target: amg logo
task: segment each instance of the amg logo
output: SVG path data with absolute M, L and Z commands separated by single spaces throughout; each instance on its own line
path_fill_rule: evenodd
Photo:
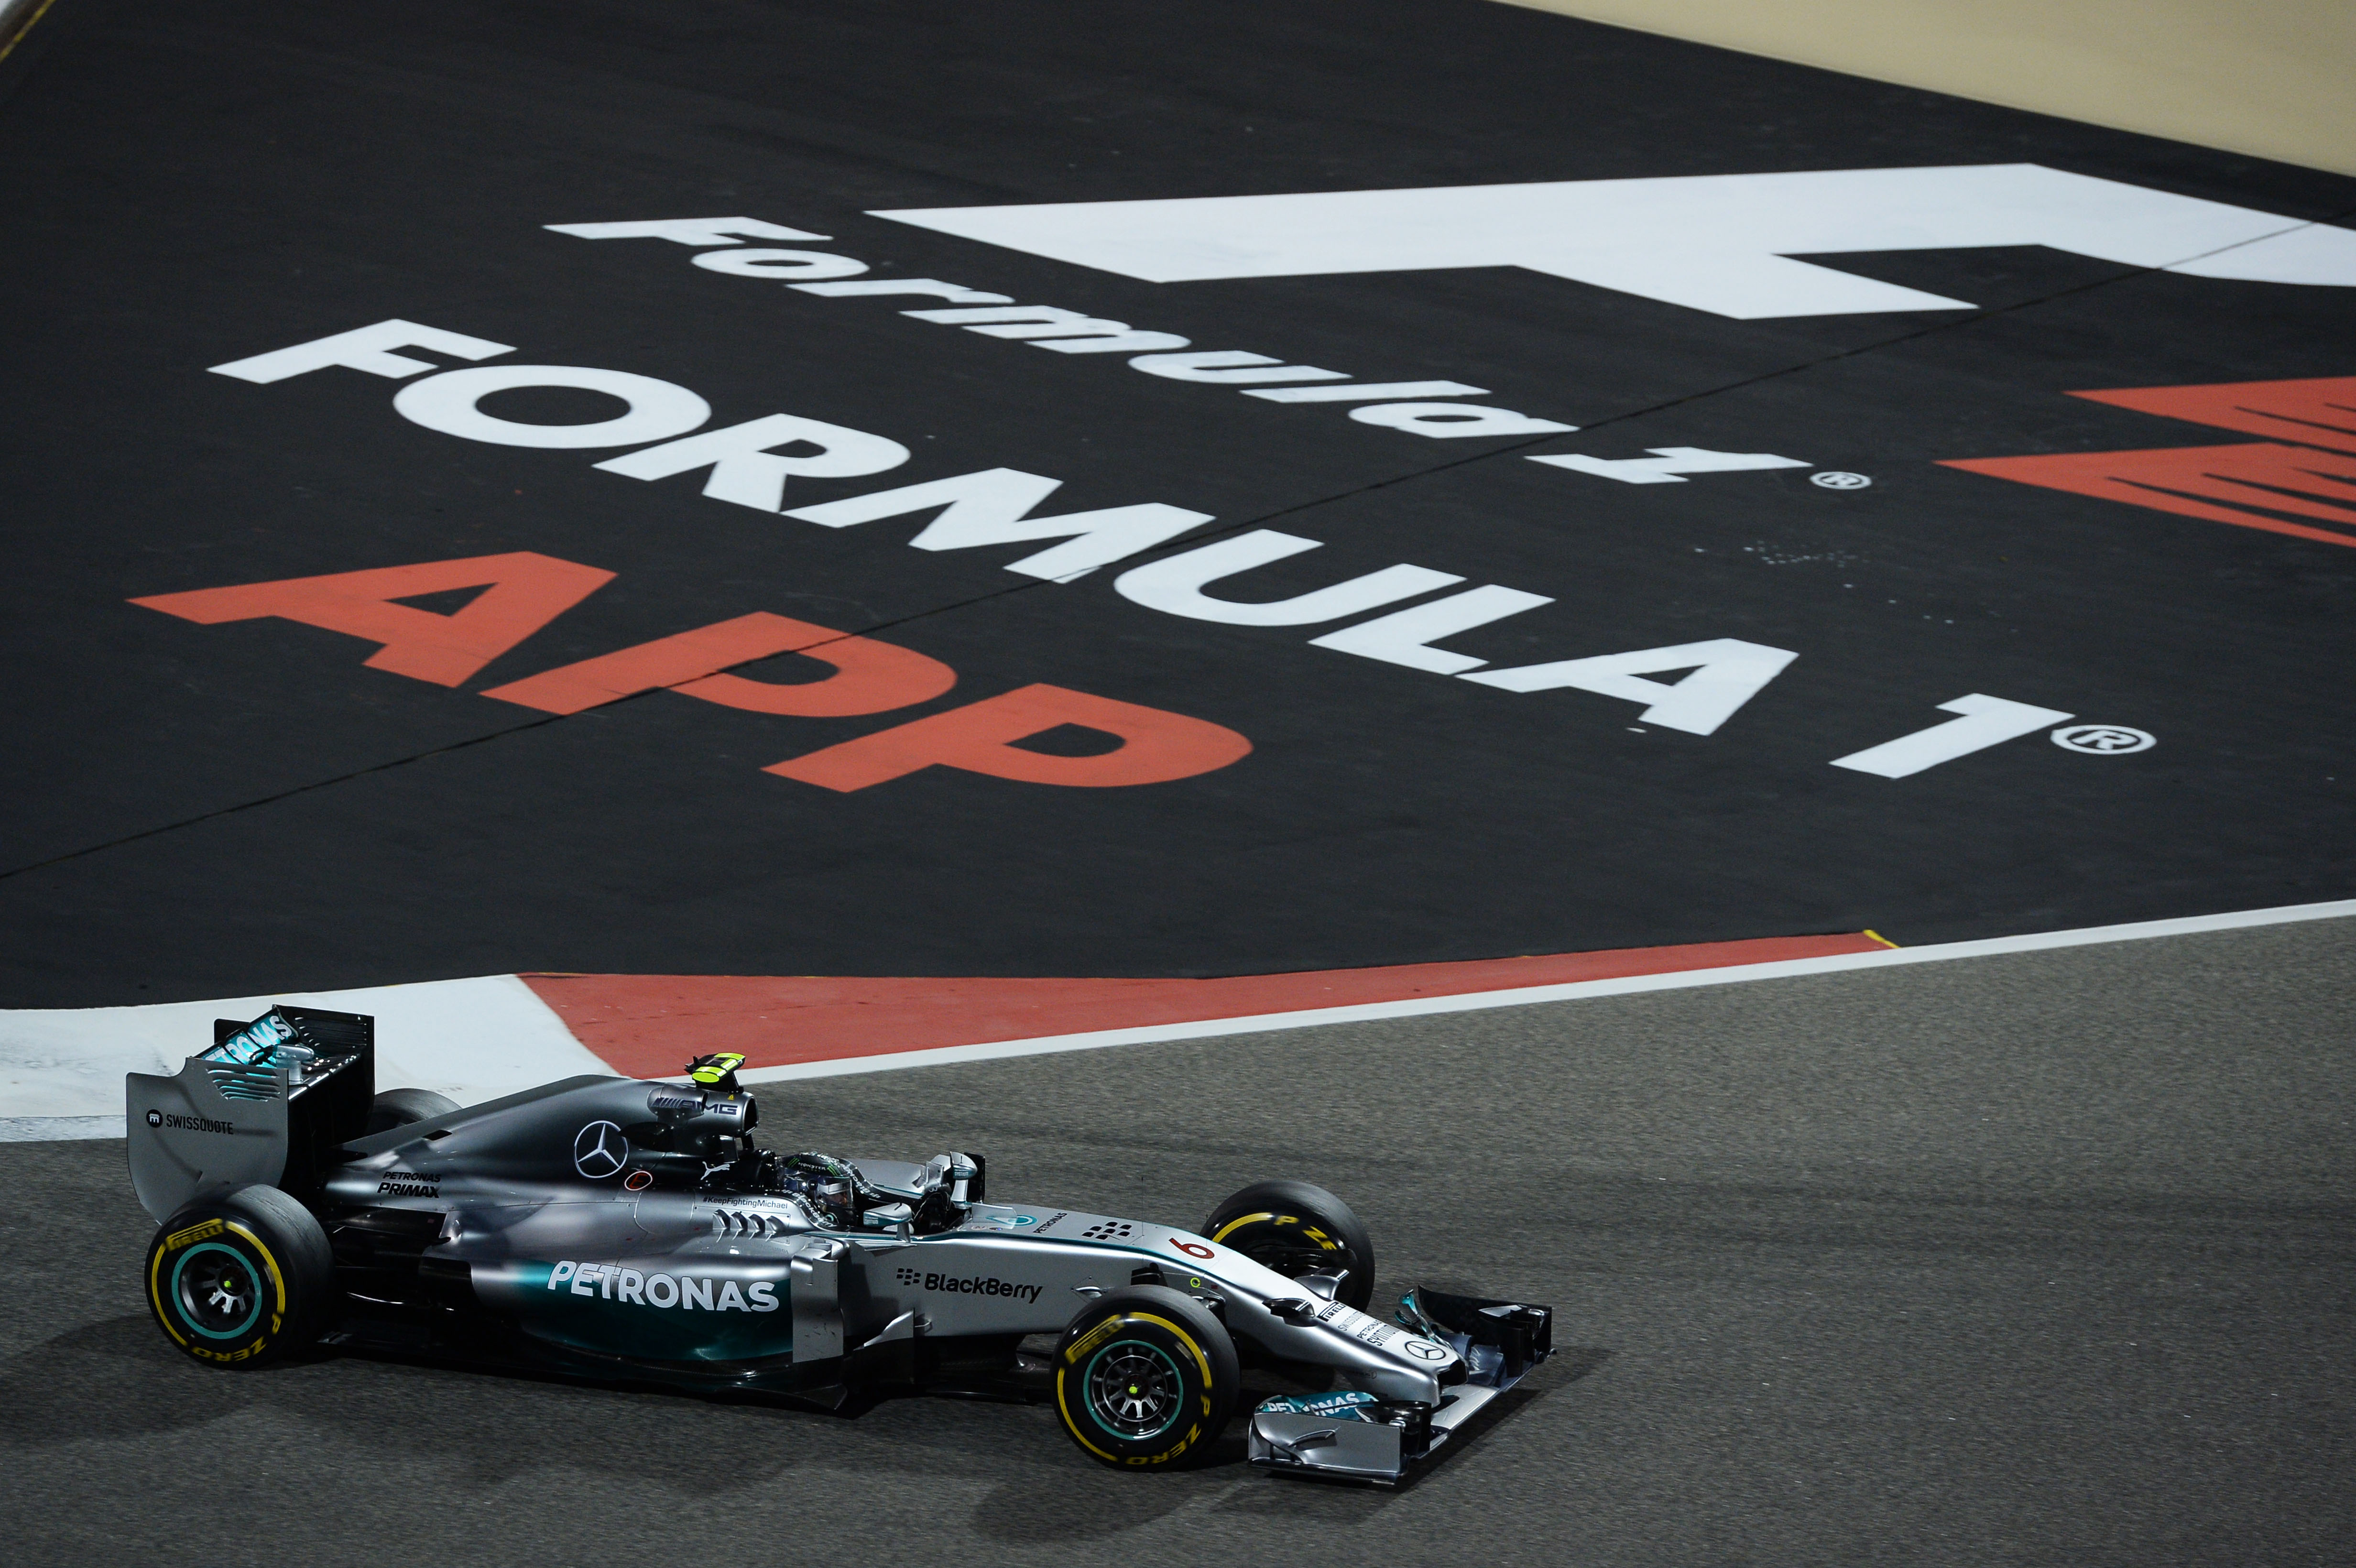
M 161 1125 L 169 1128 L 233 1136 L 237 1130 L 231 1123 L 193 1115 L 165 1114 L 161 1118 Z
M 439 1176 L 422 1176 L 413 1172 L 391 1172 L 380 1182 L 379 1195 L 404 1197 L 439 1198 Z
M 923 1289 L 930 1291 L 992 1296 L 1015 1297 L 1028 1304 L 1036 1300 L 1043 1287 L 1036 1285 L 1023 1285 L 986 1276 L 949 1276 L 936 1273 L 926 1273 L 923 1277 Z

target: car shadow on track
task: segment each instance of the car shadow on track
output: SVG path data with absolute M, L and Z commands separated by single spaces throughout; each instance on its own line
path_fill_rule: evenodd
M 1233 1479 L 1247 1478 L 1240 1420 L 1229 1429 L 1208 1468 L 1162 1478 L 1109 1473 L 1076 1451 L 1043 1404 L 906 1394 L 862 1402 L 837 1414 L 764 1399 L 714 1398 L 551 1376 L 322 1350 L 260 1369 L 224 1371 L 193 1365 L 166 1341 L 145 1312 L 75 1325 L 0 1362 L 0 1403 L 12 1415 L 0 1428 L 0 1452 L 31 1456 L 80 1442 L 207 1444 L 205 1429 L 242 1416 L 296 1423 L 327 1451 L 369 1452 L 392 1463 L 446 1467 L 460 1493 L 486 1492 L 526 1474 L 565 1471 L 660 1488 L 687 1500 L 724 1496 L 808 1470 L 823 1474 L 873 1466 L 955 1486 L 987 1485 L 976 1524 L 990 1538 L 1028 1541 L 1106 1537 L 1147 1523 Z M 725 1467 L 709 1463 L 714 1450 L 732 1456 Z
M 885 1400 L 860 1420 L 767 1402 L 711 1399 L 584 1381 L 321 1351 L 255 1370 L 224 1371 L 197 1366 L 174 1350 L 145 1312 L 70 1328 L 0 1362 L 0 1397 L 12 1419 L 0 1426 L 0 1452 L 33 1453 L 79 1442 L 188 1437 L 224 1419 L 252 1413 L 303 1423 L 330 1446 L 406 1454 L 416 1462 L 456 1466 L 461 1488 L 485 1489 L 528 1472 L 554 1469 L 636 1480 L 659 1473 L 664 1489 L 688 1497 L 714 1496 L 774 1479 L 800 1467 L 888 1457 L 896 1467 L 949 1477 L 1002 1477 L 1004 1462 L 1066 1457 L 1044 1421 L 1034 1433 L 1004 1430 L 1005 1407 L 944 1400 Z M 724 1467 L 707 1463 L 715 1442 L 735 1456 Z
M 1609 1358 L 1609 1350 L 1569 1347 L 1483 1413 L 1433 1461 L 1392 1490 L 1269 1477 L 1248 1467 L 1239 1414 L 1199 1468 L 1162 1475 L 1116 1474 L 1076 1454 L 1043 1407 L 911 1396 L 881 1401 L 854 1417 L 748 1402 L 700 1400 L 669 1393 L 323 1353 L 268 1368 L 228 1373 L 192 1365 L 166 1342 L 145 1312 L 85 1322 L 0 1362 L 0 1396 L 12 1418 L 0 1425 L 0 1451 L 29 1455 L 80 1442 L 201 1441 L 200 1429 L 242 1415 L 295 1419 L 334 1450 L 412 1451 L 415 1462 L 455 1466 L 449 1478 L 462 1492 L 486 1490 L 528 1473 L 566 1469 L 643 1485 L 652 1477 L 686 1501 L 774 1482 L 801 1468 L 875 1463 L 954 1483 L 988 1483 L 969 1519 L 980 1538 L 1013 1544 L 1109 1541 L 1192 1507 L 1229 1514 L 1366 1520 L 1420 1486 L 1451 1483 L 1459 1464 L 1517 1412 L 1586 1375 Z M 715 1443 L 735 1456 L 726 1467 L 707 1463 Z M 1270 1390 L 1248 1387 L 1247 1411 Z
M 1368 1519 L 1415 1489 L 1454 1475 L 1458 1465 L 1515 1413 L 1590 1373 L 1611 1358 L 1611 1349 L 1566 1346 L 1547 1363 L 1468 1423 L 1438 1456 L 1394 1488 L 1277 1476 L 1256 1471 L 1248 1465 L 1244 1436 L 1247 1416 L 1240 1413 L 1197 1467 L 1159 1475 L 1118 1474 L 1095 1464 L 1001 1482 L 974 1510 L 977 1533 L 1004 1542 L 1033 1544 L 1117 1536 L 1200 1501 L 1220 1513 L 1324 1519 L 1342 1525 Z M 1245 1413 L 1270 1392 L 1299 1392 L 1247 1386 Z
M 0 1449 L 38 1449 L 70 1441 L 114 1438 L 170 1432 L 204 1424 L 252 1403 L 252 1393 L 216 1377 L 209 1397 L 201 1397 L 193 1379 L 184 1393 L 176 1384 L 182 1374 L 198 1371 L 163 1339 L 152 1317 L 143 1312 L 81 1325 L 14 1356 L 0 1372 L 0 1401 L 12 1413 L 0 1426 Z

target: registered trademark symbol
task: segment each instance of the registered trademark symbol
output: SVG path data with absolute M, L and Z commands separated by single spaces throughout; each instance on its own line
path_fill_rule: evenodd
M 2148 750 L 2156 745 L 2156 738 L 2148 732 L 2128 727 L 2098 724 L 2072 726 L 2052 731 L 2051 738 L 2056 745 L 2078 752 L 2101 755 L 2123 754 Z
M 1870 486 L 1872 480 L 1866 475 L 1845 471 L 1825 470 L 1811 475 L 1810 483 L 1820 487 L 1836 490 L 1858 490 Z

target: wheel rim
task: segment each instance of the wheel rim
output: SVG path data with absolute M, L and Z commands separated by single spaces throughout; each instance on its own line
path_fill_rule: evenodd
M 1134 1339 L 1114 1341 L 1092 1358 L 1086 1377 L 1086 1398 L 1090 1413 L 1103 1428 L 1125 1440 L 1141 1441 L 1156 1436 L 1174 1422 L 1183 1405 L 1184 1387 L 1176 1362 L 1158 1347 Z
M 262 1296 L 262 1279 L 251 1261 L 230 1247 L 210 1241 L 189 1248 L 175 1266 L 170 1291 L 184 1324 L 209 1339 L 235 1339 L 249 1330 L 260 1316 Z
M 1333 1273 L 1352 1266 L 1346 1250 L 1339 1249 L 1329 1251 L 1312 1244 L 1295 1243 L 1278 1237 L 1238 1249 L 1256 1263 L 1290 1279 L 1305 1275 Z
M 1232 1235 L 1227 1244 L 1257 1263 L 1286 1277 L 1294 1279 L 1309 1274 L 1328 1274 L 1345 1270 L 1358 1271 L 1358 1264 L 1346 1244 L 1335 1236 L 1329 1246 L 1309 1238 L 1302 1230 L 1304 1221 L 1293 1216 L 1276 1216 Z

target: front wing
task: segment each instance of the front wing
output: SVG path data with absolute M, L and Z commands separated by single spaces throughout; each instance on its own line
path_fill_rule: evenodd
M 1465 1429 L 1467 1424 L 1551 1354 L 1551 1309 L 1520 1303 L 1442 1294 L 1419 1287 L 1404 1296 L 1398 1317 L 1403 1327 L 1453 1348 L 1467 1365 L 1467 1380 L 1446 1392 L 1437 1407 L 1386 1400 L 1360 1392 L 1278 1396 L 1263 1402 L 1253 1413 L 1247 1436 L 1248 1457 L 1254 1466 L 1276 1473 L 1393 1486 Z

